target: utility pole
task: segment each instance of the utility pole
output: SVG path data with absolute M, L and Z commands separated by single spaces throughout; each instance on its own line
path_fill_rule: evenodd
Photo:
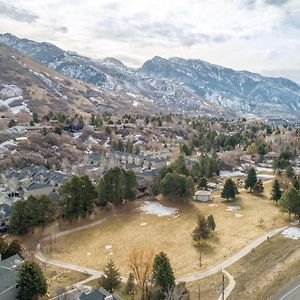
M 200 267 L 202 267 L 202 252 L 200 247 L 200 250 L 199 259 Z
M 225 276 L 223 273 L 222 280 L 222 300 L 225 300 Z

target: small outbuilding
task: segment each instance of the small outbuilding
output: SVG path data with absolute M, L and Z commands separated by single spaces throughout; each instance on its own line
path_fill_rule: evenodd
M 197 201 L 204 202 L 208 202 L 212 200 L 212 195 L 211 191 L 199 190 L 201 191 L 197 191 L 194 196 L 194 200 Z

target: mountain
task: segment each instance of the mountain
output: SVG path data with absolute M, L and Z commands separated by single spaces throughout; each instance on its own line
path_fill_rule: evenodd
M 74 79 L 57 72 L 43 65 L 14 49 L 4 44 L 0 44 L 0 111 L 5 111 L 12 116 L 21 112 L 36 113 L 42 116 L 52 111 L 54 113 L 63 113 L 71 116 L 78 113 L 88 117 L 91 113 L 96 114 L 102 113 L 103 111 L 120 112 L 144 113 L 148 111 L 152 112 L 159 110 L 153 103 L 145 98 L 127 95 L 119 92 L 107 91 L 98 86 Z
M 126 66 L 116 58 L 92 59 L 69 51 L 65 51 L 49 43 L 39 43 L 25 39 L 21 39 L 9 34 L 1 34 L 0 41 L 18 50 L 44 65 L 67 76 L 96 85 L 105 91 L 118 93 L 126 98 L 137 98 L 131 103 L 137 107 L 143 106 L 139 101 L 143 99 L 158 109 L 197 114 L 219 115 L 242 114 L 253 114 L 264 117 L 273 116 L 288 118 L 300 118 L 300 85 L 287 79 L 266 77 L 246 71 L 237 71 L 212 64 L 196 59 L 185 59 L 176 57 L 165 59 L 157 56 L 145 62 L 142 67 L 134 69 Z

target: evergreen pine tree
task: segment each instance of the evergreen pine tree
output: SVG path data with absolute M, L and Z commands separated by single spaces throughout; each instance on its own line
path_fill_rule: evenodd
M 131 170 L 127 171 L 123 171 L 123 198 L 127 200 L 132 201 L 136 199 L 138 185 L 135 173 Z
M 120 285 L 121 281 L 119 270 L 115 265 L 111 259 L 106 265 L 104 271 L 104 273 L 101 277 L 99 282 L 101 286 L 109 292 L 111 293 Z
M 299 191 L 300 189 L 300 184 L 298 179 L 296 178 L 294 178 L 292 182 L 293 185 L 295 189 Z
M 228 201 L 230 199 L 234 199 L 237 193 L 237 188 L 234 182 L 231 178 L 227 178 L 224 185 L 223 189 L 221 193 L 221 197 L 227 200 Z
M 292 213 L 293 214 L 299 218 L 300 216 L 300 195 L 298 191 L 293 187 L 290 187 L 289 189 L 284 192 L 280 200 L 280 203 L 283 208 L 289 215 L 289 220 Z
M 295 171 L 294 169 L 291 165 L 287 167 L 286 170 L 286 176 L 290 179 L 292 179 L 295 175 Z
M 18 299 L 23 300 L 29 300 L 36 299 L 40 296 L 46 295 L 47 289 L 47 283 L 44 275 L 41 269 L 38 264 L 33 261 L 25 261 L 21 266 L 18 272 L 18 278 L 17 283 L 18 281 L 19 290 Z
M 125 292 L 127 295 L 131 296 L 131 299 L 134 299 L 135 288 L 134 275 L 131 273 L 130 272 L 126 283 Z
M 276 178 L 275 181 L 273 183 L 271 194 L 271 200 L 272 200 L 277 203 L 280 199 L 282 195 L 282 191 L 281 191 L 279 182 Z
M 216 226 L 213 215 L 209 215 L 207 218 L 207 225 L 210 230 L 214 231 L 216 227 Z
M 153 266 L 153 279 L 156 285 L 161 288 L 162 292 L 165 293 L 170 289 L 174 287 L 175 285 L 175 279 L 173 271 L 169 260 L 167 256 L 164 252 L 160 252 L 159 254 L 155 256 Z
M 245 187 L 246 189 L 250 189 L 251 193 L 252 192 L 254 187 L 257 182 L 257 177 L 256 172 L 254 168 L 251 168 L 248 172 L 247 177 L 245 183 Z
M 205 177 L 201 177 L 198 182 L 198 185 L 200 189 L 202 189 L 206 190 L 208 188 L 207 183 L 207 181 Z

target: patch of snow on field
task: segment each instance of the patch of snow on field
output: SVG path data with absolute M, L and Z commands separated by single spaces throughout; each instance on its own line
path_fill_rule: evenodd
M 285 229 L 282 233 L 282 234 L 284 237 L 296 240 L 300 239 L 300 228 L 298 227 L 292 227 Z
M 227 211 L 235 211 L 240 209 L 240 206 L 228 206 L 226 210 Z
M 243 216 L 242 214 L 236 213 L 235 212 L 235 217 L 239 218 Z
M 112 245 L 106 245 L 105 248 L 107 250 L 112 249 Z
M 220 173 L 220 177 L 232 177 L 241 176 L 245 176 L 246 174 L 240 171 L 233 171 L 221 170 Z
M 177 214 L 178 213 L 178 209 L 176 208 L 168 207 L 164 206 L 158 202 L 150 201 L 144 201 L 144 202 L 140 208 L 139 208 L 143 213 L 148 214 L 159 216 L 159 217 L 164 216 L 172 216 Z
M 145 226 L 149 223 L 144 222 L 139 225 L 141 226 Z
M 274 175 L 268 174 L 257 174 L 257 178 L 260 179 L 271 179 L 275 177 Z
M 258 171 L 265 172 L 273 172 L 273 169 L 270 167 L 261 167 L 260 166 L 256 167 L 257 172 Z
M 133 104 L 133 106 L 137 107 L 138 105 L 139 107 L 139 103 L 136 101 L 134 101 Z

